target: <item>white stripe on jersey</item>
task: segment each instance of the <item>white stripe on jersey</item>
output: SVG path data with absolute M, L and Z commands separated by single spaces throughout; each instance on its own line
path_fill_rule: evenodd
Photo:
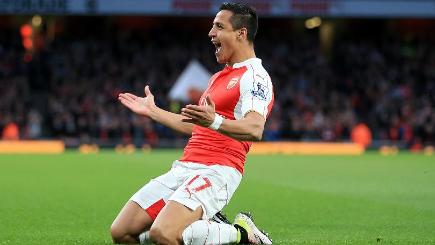
M 268 112 L 268 107 L 272 100 L 273 96 L 273 86 L 270 77 L 267 72 L 263 67 L 259 58 L 255 58 L 255 62 L 250 62 L 246 65 L 247 71 L 245 72 L 240 80 L 240 97 L 234 109 L 234 117 L 238 120 L 243 118 L 248 112 L 253 111 L 257 112 L 261 115 L 266 119 Z

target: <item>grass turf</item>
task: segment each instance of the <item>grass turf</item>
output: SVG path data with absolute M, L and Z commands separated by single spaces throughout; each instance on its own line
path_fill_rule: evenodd
M 435 160 L 433 156 L 402 154 L 387 157 L 369 153 L 359 157 L 339 156 L 250 156 L 247 163 L 245 175 L 241 185 L 225 211 L 231 219 L 241 210 L 251 210 L 259 226 L 269 231 L 276 244 L 435 244 Z M 180 155 L 181 151 L 156 151 L 150 154 L 137 153 L 129 155 L 108 152 L 86 155 L 70 152 L 60 155 L 0 155 L 0 244 L 110 244 L 109 229 L 111 222 L 129 197 L 152 177 L 156 176 L 169 169 L 171 162 Z

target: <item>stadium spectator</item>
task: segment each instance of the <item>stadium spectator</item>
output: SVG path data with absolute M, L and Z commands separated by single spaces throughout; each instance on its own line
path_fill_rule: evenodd
M 372 138 L 372 134 L 368 126 L 364 123 L 359 123 L 352 129 L 351 134 L 351 138 L 353 142 L 361 145 L 366 148 L 371 144 Z
M 19 129 L 17 124 L 9 119 L 5 119 L 6 123 L 3 129 L 2 134 L 2 139 L 5 140 L 18 140 L 20 135 Z

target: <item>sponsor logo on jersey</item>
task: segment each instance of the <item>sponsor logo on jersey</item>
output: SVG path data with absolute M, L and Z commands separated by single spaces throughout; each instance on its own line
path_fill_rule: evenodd
M 229 82 L 226 88 L 228 90 L 234 87 L 238 82 L 240 78 L 241 77 L 233 77 Z

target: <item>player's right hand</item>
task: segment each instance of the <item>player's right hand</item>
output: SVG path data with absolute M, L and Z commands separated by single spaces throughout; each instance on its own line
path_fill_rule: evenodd
M 144 91 L 145 89 L 145 97 L 139 97 L 135 95 L 128 93 L 120 93 L 118 97 L 119 101 L 125 106 L 127 107 L 134 112 L 140 115 L 147 116 L 149 116 L 156 107 L 153 94 L 151 92 L 148 85 L 146 85 Z

